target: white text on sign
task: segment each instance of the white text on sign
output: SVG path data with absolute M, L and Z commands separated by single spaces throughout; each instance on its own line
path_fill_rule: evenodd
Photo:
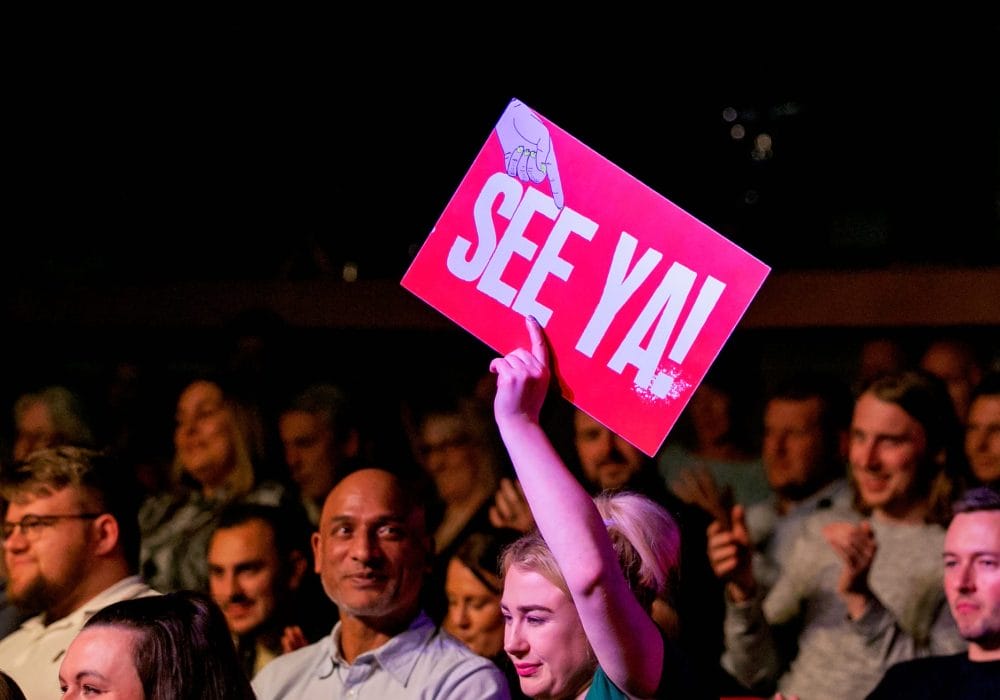
M 468 258 L 473 242 L 458 235 L 448 254 L 447 269 L 462 281 L 476 281 L 477 289 L 524 316 L 533 315 L 544 328 L 554 312 L 538 301 L 539 292 L 550 275 L 567 282 L 574 266 L 559 255 L 571 233 L 591 241 L 599 225 L 567 206 L 558 210 L 552 198 L 529 186 L 525 190 L 517 179 L 498 172 L 486 181 L 475 202 L 473 215 L 477 234 L 476 248 Z M 634 386 L 661 399 L 670 394 L 674 375 L 658 368 L 697 279 L 697 272 L 675 261 L 668 267 L 655 290 L 610 359 L 607 366 L 620 375 L 628 364 L 637 368 Z M 577 350 L 591 358 L 621 309 L 659 265 L 664 254 L 649 247 L 633 266 L 639 241 L 624 230 L 620 235 L 599 302 L 575 345 Z M 703 282 L 667 357 L 676 364 L 681 365 L 727 285 L 709 274 Z M 502 274 L 515 253 L 532 264 L 520 291 L 500 279 Z M 523 235 L 533 215 L 540 214 L 555 223 L 541 248 Z M 493 217 L 494 204 L 497 214 L 510 222 L 498 240 Z M 653 331 L 645 348 L 641 342 Z

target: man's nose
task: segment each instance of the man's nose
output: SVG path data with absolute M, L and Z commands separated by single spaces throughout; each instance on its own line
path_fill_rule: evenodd
M 375 534 L 360 530 L 357 530 L 353 535 L 351 542 L 351 555 L 356 561 L 367 562 L 376 558 L 378 554 L 378 547 Z
M 963 592 L 970 592 L 976 590 L 975 574 L 974 563 L 970 563 L 962 566 L 959 582 L 959 589 Z

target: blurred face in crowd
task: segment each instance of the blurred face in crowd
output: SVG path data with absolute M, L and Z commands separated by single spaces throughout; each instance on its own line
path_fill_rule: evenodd
M 251 519 L 234 526 L 217 529 L 211 539 L 208 552 L 209 586 L 212 597 L 222 610 L 230 630 L 234 635 L 242 635 L 253 631 L 270 621 L 282 597 L 293 585 L 289 580 L 274 538 L 274 532 L 268 523 L 260 519 Z
M 970 643 L 969 656 L 976 661 L 1000 660 L 1000 510 L 986 510 L 957 514 L 948 528 L 944 549 L 944 586 L 952 613 L 961 634 Z
M 299 487 L 304 497 L 320 502 L 329 492 L 333 485 L 338 462 L 336 446 L 334 436 L 323 417 L 306 411 L 288 411 L 281 416 L 279 422 L 279 432 L 284 449 L 285 459 L 293 479 Z
M 342 616 L 405 624 L 417 610 L 423 577 L 428 568 L 433 545 L 427 533 L 423 510 L 408 506 L 399 482 L 393 475 L 379 469 L 363 469 L 346 476 L 330 493 L 323 508 L 319 530 L 312 538 L 316 567 L 328 596 L 336 603 Z
M 765 408 L 762 453 L 762 459 L 770 486 L 778 494 L 797 501 L 808 496 L 837 474 L 829 474 L 827 447 L 821 422 L 823 405 L 821 399 L 812 397 L 804 400 L 780 398 L 770 400 Z
M 729 435 L 732 429 L 731 414 L 732 399 L 726 392 L 709 384 L 702 384 L 693 393 L 688 409 L 690 413 L 692 424 L 700 444 L 707 445 L 715 444 L 724 441 Z
M 909 518 L 918 506 L 919 496 L 914 493 L 918 470 L 926 459 L 926 434 L 922 425 L 897 404 L 880 400 L 871 393 L 863 393 L 856 402 L 852 422 L 849 452 L 851 473 L 863 503 L 874 510 L 894 518 Z
M 431 414 L 426 417 L 421 425 L 420 445 L 421 463 L 433 480 L 440 496 L 446 504 L 461 503 L 479 492 L 483 479 L 483 457 L 459 414 Z
M 602 490 L 621 488 L 637 473 L 641 470 L 646 458 L 642 452 L 583 411 L 577 410 L 574 417 L 575 446 L 585 478 Z
M 965 452 L 973 473 L 978 480 L 984 483 L 1000 480 L 1000 394 L 982 394 L 971 403 L 965 433 Z
M 458 558 L 453 557 L 448 564 L 445 585 L 448 607 L 444 628 L 478 654 L 487 657 L 494 657 L 502 651 L 504 639 L 504 620 L 500 610 L 500 596 L 490 588 Z M 500 582 L 493 576 L 492 585 L 498 590 Z
M 222 484 L 235 466 L 234 424 L 231 409 L 226 405 L 221 388 L 209 381 L 197 381 L 188 386 L 180 395 L 177 406 L 174 440 L 177 454 L 185 470 L 201 484 L 208 487 L 216 487 Z
M 25 460 L 28 455 L 37 450 L 52 446 L 56 437 L 56 430 L 50 413 L 44 402 L 36 401 L 27 407 L 17 421 L 15 442 L 13 448 L 13 457 L 15 461 Z
M 46 518 L 50 516 L 81 515 L 94 512 L 94 508 L 88 508 L 88 501 L 76 487 L 67 487 L 47 495 L 25 495 L 9 503 L 4 519 L 4 534 L 10 533 L 4 541 L 4 558 L 7 575 L 7 592 L 9 601 L 27 610 L 45 611 L 50 620 L 57 620 L 76 609 L 93 595 L 84 586 L 91 559 L 100 544 L 95 517 Z M 11 527 L 15 523 L 32 523 L 26 531 L 24 527 Z
M 125 628 L 101 625 L 81 630 L 69 645 L 59 670 L 59 682 L 64 698 L 88 698 L 99 697 L 111 700 L 145 700 L 145 693 L 134 662 L 133 648 L 137 640 L 137 632 Z
M 968 411 L 971 391 L 980 378 L 982 373 L 973 356 L 967 348 L 943 340 L 930 346 L 921 359 L 921 368 L 937 376 L 944 381 L 960 422 L 964 422 Z
M 526 695 L 537 698 L 574 698 L 589 684 L 596 667 L 596 660 L 590 648 L 576 609 L 570 597 L 556 585 L 540 574 L 514 565 L 509 568 L 505 576 L 501 607 L 505 624 L 504 647 L 518 674 L 521 688 Z

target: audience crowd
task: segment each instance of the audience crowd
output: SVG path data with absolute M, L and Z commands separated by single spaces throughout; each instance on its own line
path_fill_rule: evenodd
M 376 410 L 353 384 L 297 372 L 235 371 L 232 363 L 190 373 L 160 397 L 158 410 L 135 407 L 129 428 L 127 407 L 108 408 L 71 385 L 52 381 L 26 391 L 9 406 L 0 465 L 3 553 L 0 569 L 0 697 L 216 697 L 557 698 L 782 697 L 787 698 L 1000 697 L 1000 360 L 961 338 L 936 336 L 908 354 L 883 337 L 859 349 L 857 371 L 838 372 L 818 365 L 760 382 L 757 358 L 726 354 L 695 393 L 660 452 L 651 458 L 558 395 L 550 376 L 544 332 L 530 318 L 520 347 L 465 384 L 444 381 L 448 367 L 399 369 L 425 375 Z

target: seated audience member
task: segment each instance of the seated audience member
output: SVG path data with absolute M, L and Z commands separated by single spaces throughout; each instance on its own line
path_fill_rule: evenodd
M 8 675 L 0 670 L 0 700 L 26 700 L 22 691 L 15 681 Z
M 702 470 L 709 472 L 716 483 L 732 489 L 736 502 L 750 504 L 766 499 L 769 491 L 761 462 L 757 454 L 751 428 L 746 422 L 759 413 L 752 407 L 757 398 L 756 387 L 743 376 L 749 372 L 750 361 L 744 363 L 747 367 L 736 364 L 735 355 L 718 359 L 695 391 L 657 457 L 660 473 L 666 484 L 676 492 L 684 473 Z
M 81 398 L 70 389 L 57 385 L 47 387 L 37 392 L 23 394 L 16 399 L 14 406 L 14 414 L 16 434 L 13 449 L 13 460 L 22 461 L 35 450 L 64 445 L 74 445 L 80 447 L 94 447 L 95 441 L 93 431 L 86 416 Z
M 4 472 L 0 481 L 0 494 L 6 504 L 2 528 L 9 600 L 22 608 L 40 611 L 0 642 L 0 668 L 14 678 L 31 700 L 61 697 L 56 679 L 59 663 L 70 642 L 88 618 L 98 610 L 117 601 L 156 594 L 138 576 L 139 533 L 136 518 L 136 484 L 111 456 L 87 449 L 67 446 L 36 451 L 25 461 Z
M 666 508 L 676 522 L 681 534 L 681 560 L 668 589 L 670 600 L 654 600 L 653 617 L 687 655 L 695 672 L 707 682 L 718 682 L 720 690 L 741 691 L 721 668 L 718 661 L 722 651 L 722 625 L 724 610 L 721 584 L 715 576 L 707 558 L 705 532 L 713 517 L 699 505 L 687 503 L 666 487 L 657 470 L 656 462 L 582 410 L 571 408 L 571 420 L 558 416 L 551 418 L 552 429 L 561 435 L 569 422 L 573 445 L 565 462 L 592 496 L 605 492 L 627 491 L 644 495 Z M 534 521 L 518 483 L 503 479 L 491 513 L 493 525 L 511 527 L 526 533 L 534 529 Z M 562 408 L 565 404 L 555 404 L 553 408 Z
M 851 388 L 856 393 L 879 377 L 889 374 L 895 374 L 911 368 L 912 364 L 909 351 L 899 338 L 886 335 L 878 335 L 864 340 L 859 348 Z
M 284 451 L 284 457 L 292 479 L 298 487 L 303 504 L 312 525 L 318 524 L 320 512 L 325 498 L 337 480 L 345 473 L 350 462 L 359 456 L 360 437 L 356 418 L 347 394 L 337 386 L 326 384 L 316 384 L 308 387 L 298 394 L 285 406 L 279 418 L 279 432 Z
M 1000 373 L 995 372 L 985 375 L 971 395 L 964 437 L 965 453 L 970 473 L 965 476 L 969 486 L 984 485 L 1000 491 Z
M 959 420 L 964 424 L 969 407 L 971 392 L 980 381 L 984 370 L 984 364 L 974 346 L 965 340 L 954 337 L 933 340 L 924 351 L 919 364 L 922 369 L 941 378 L 946 384 Z
M 717 574 L 727 582 L 726 651 L 724 662 L 738 680 L 759 692 L 770 692 L 775 683 L 782 693 L 821 700 L 865 696 L 878 683 L 889 664 L 919 655 L 953 653 L 966 648 L 949 613 L 941 586 L 939 554 L 949 513 L 948 466 L 960 452 L 958 421 L 944 384 L 928 373 L 914 371 L 878 378 L 857 397 L 852 418 L 849 458 L 856 507 L 849 510 L 821 510 L 809 518 L 772 588 L 765 594 L 756 583 L 749 553 L 749 537 L 740 507 L 733 508 L 729 525 L 717 520 L 709 528 L 709 553 Z
M 369 467 L 346 475 L 328 495 L 322 512 L 319 531 L 311 536 L 316 567 L 328 596 L 337 604 L 340 619 L 330 634 L 315 643 L 275 658 L 259 672 L 252 683 L 260 700 L 345 697 L 400 698 L 509 698 L 508 686 L 501 670 L 437 627 L 421 609 L 421 590 L 434 548 L 426 523 L 424 494 L 390 472 Z
M 695 697 L 701 695 L 683 658 L 650 615 L 654 599 L 664 597 L 680 555 L 680 535 L 668 511 L 645 496 L 621 491 L 592 498 L 560 458 L 537 420 L 550 382 L 548 350 L 542 330 L 533 317 L 526 320 L 531 345 L 494 360 L 489 367 L 498 374 L 495 419 L 538 527 L 505 550 L 502 560 L 503 589 L 501 605 L 506 622 L 505 647 L 520 677 L 522 691 L 530 697 L 574 698 L 593 697 L 612 698 Z
M 819 510 L 850 508 L 852 496 L 846 477 L 846 455 L 853 400 L 848 387 L 832 376 L 808 373 L 794 376 L 777 387 L 766 400 L 763 421 L 762 460 L 772 495 L 766 500 L 743 508 L 753 559 L 753 570 L 756 582 L 763 590 L 769 589 L 776 579 L 807 519 Z M 722 517 L 728 517 L 728 508 L 716 494 L 718 488 L 699 479 L 691 482 L 683 497 Z
M 447 607 L 443 592 L 447 565 L 454 552 L 471 533 L 493 530 L 490 520 L 490 511 L 502 471 L 501 457 L 494 448 L 490 433 L 491 428 L 471 400 L 450 398 L 423 409 L 417 421 L 416 445 L 419 464 L 433 484 L 438 498 L 438 523 L 434 533 L 435 557 L 424 593 L 424 610 L 437 622 L 443 621 Z
M 498 567 L 502 549 L 513 540 L 514 531 L 509 530 L 472 533 L 465 539 L 448 561 L 445 587 L 448 609 L 443 628 L 476 653 L 492 660 L 506 673 L 513 698 L 525 697 L 520 691 L 515 670 L 503 650 L 505 625 L 500 608 L 501 586 Z M 511 533 L 507 537 L 500 533 Z
M 967 651 L 947 656 L 933 656 L 903 661 L 889 668 L 881 682 L 869 696 L 869 700 L 892 700 L 903 697 L 908 700 L 993 699 L 1000 698 L 1000 495 L 990 489 L 979 487 L 966 492 L 955 505 L 956 514 L 948 528 L 943 550 L 944 586 L 951 612 L 962 636 L 969 644 Z
M 174 441 L 175 449 L 174 472 L 175 485 L 169 492 L 146 499 L 140 510 L 142 572 L 148 582 L 162 592 L 183 589 L 207 591 L 208 578 L 206 559 L 208 540 L 217 522 L 220 511 L 230 502 L 237 501 L 289 506 L 297 500 L 292 492 L 276 482 L 258 481 L 247 436 L 251 431 L 238 403 L 216 381 L 198 380 L 187 385 L 178 398 Z
M 282 642 L 286 627 L 297 626 L 307 640 L 314 641 L 327 632 L 334 621 L 335 610 L 321 590 L 312 567 L 309 540 L 311 529 L 303 513 L 265 505 L 235 502 L 222 511 L 208 546 L 209 591 L 225 617 L 247 676 L 251 678 L 267 663 L 283 651 Z
M 101 696 L 123 700 L 178 700 L 184 698 L 204 700 L 253 700 L 255 696 L 240 666 L 222 614 L 207 595 L 191 591 L 181 591 L 160 596 L 124 601 L 110 605 L 92 616 L 72 641 L 59 668 L 58 683 L 64 698 L 73 699 Z
M 86 416 L 81 398 L 71 390 L 63 386 L 52 385 L 35 392 L 21 394 L 14 402 L 15 437 L 12 456 L 14 461 L 22 461 L 35 450 L 64 445 L 74 445 L 80 447 L 95 447 L 94 433 Z M 0 571 L 0 639 L 6 636 L 32 615 L 34 611 L 20 609 L 7 601 L 5 578 Z

